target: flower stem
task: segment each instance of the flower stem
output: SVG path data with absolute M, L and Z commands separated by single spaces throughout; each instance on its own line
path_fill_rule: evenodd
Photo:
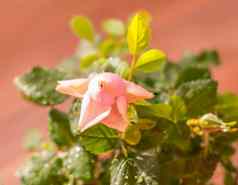
M 129 73 L 128 78 L 129 81 L 131 81 L 131 79 L 132 79 L 135 66 L 137 58 L 138 57 L 134 54 L 133 56 L 132 54 L 132 59 Z

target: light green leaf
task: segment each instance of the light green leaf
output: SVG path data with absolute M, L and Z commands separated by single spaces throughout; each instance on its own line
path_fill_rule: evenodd
M 138 125 L 130 124 L 132 125 L 129 125 L 125 132 L 123 134 L 123 138 L 128 144 L 133 145 L 137 145 L 140 141 L 141 137 L 141 133 L 139 128 Z
M 94 164 L 93 166 L 94 160 L 94 159 L 92 155 L 86 151 L 80 146 L 74 146 L 74 147 L 70 149 L 64 161 L 64 165 L 69 172 L 73 177 L 78 179 L 78 178 L 84 181 L 88 181 L 92 179 L 94 174 L 93 175 L 93 170 Z
M 146 106 L 141 105 L 137 105 L 136 108 L 139 116 L 145 118 L 152 118 L 152 117 L 156 118 L 160 118 L 171 119 L 171 113 L 172 109 L 170 105 L 160 103 L 162 104 L 158 104 L 144 105 Z
M 46 106 L 49 105 L 53 105 L 62 103 L 66 98 L 66 96 L 57 92 L 55 89 L 57 84 L 57 81 L 65 79 L 64 78 L 65 74 L 56 70 L 45 69 L 40 67 L 34 67 L 31 71 L 21 76 L 20 76 L 15 79 L 15 83 L 17 87 L 24 96 L 27 99 L 37 104 Z
M 217 104 L 215 108 L 217 113 L 226 121 L 231 121 L 235 120 L 238 121 L 238 96 L 234 94 L 230 93 L 226 93 L 218 96 L 218 100 Z
M 171 115 L 172 120 L 176 123 L 178 122 L 176 121 L 183 120 L 187 112 L 186 106 L 182 98 L 178 96 L 172 96 L 171 98 L 170 96 L 170 101 L 169 103 L 172 108 Z
M 135 69 L 148 73 L 158 71 L 160 70 L 162 65 L 164 64 L 166 60 L 166 55 L 161 51 L 156 49 L 152 49 L 147 51 L 141 55 L 136 63 Z
M 40 146 L 42 141 L 42 135 L 38 129 L 32 129 L 28 130 L 28 131 L 24 138 L 24 147 L 29 150 L 34 150 L 39 149 Z
M 66 78 L 69 79 L 71 79 L 79 76 L 80 74 L 79 60 L 76 56 L 72 56 L 72 57 L 67 58 L 62 61 L 57 67 L 57 69 L 61 72 L 66 74 Z
M 74 137 L 71 131 L 70 126 L 69 118 L 68 118 L 67 114 L 66 114 L 55 109 L 51 109 L 49 113 L 49 123 L 48 127 L 51 139 L 59 146 L 61 147 L 65 146 L 69 147 L 70 146 L 74 143 Z
M 150 37 L 150 26 L 149 28 L 150 21 L 150 17 L 148 13 L 146 12 L 139 12 L 133 16 L 128 27 L 127 38 L 128 45 L 130 53 L 133 55 L 137 54 L 139 52 L 147 47 L 149 43 Z
M 102 27 L 103 25 L 103 30 L 109 34 L 113 36 L 123 36 L 125 32 L 125 28 L 124 24 L 121 20 L 115 19 L 109 19 L 105 21 L 104 20 Z
M 80 58 L 80 69 L 86 69 L 90 67 L 98 58 L 97 54 L 90 54 L 86 56 Z
M 88 129 L 82 133 L 80 135 L 80 144 L 88 151 L 94 154 L 99 154 L 110 150 L 116 147 L 118 139 L 118 136 L 116 131 L 101 124 L 99 124 L 95 126 Z
M 70 22 L 70 26 L 74 34 L 80 38 L 82 38 L 86 39 L 90 41 L 93 41 L 94 39 L 94 29 L 92 24 L 88 18 L 81 16 L 76 16 L 72 18 Z

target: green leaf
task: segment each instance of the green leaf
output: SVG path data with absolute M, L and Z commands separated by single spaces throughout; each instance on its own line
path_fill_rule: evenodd
M 136 108 L 139 116 L 140 114 L 140 117 L 145 118 L 151 118 L 153 117 L 157 118 L 161 118 L 170 119 L 171 117 L 171 113 L 172 109 L 170 105 L 166 104 L 150 104 L 152 105 L 141 106 L 137 105 Z
M 131 159 L 121 159 L 123 160 L 114 159 L 111 166 L 110 171 L 111 169 L 111 181 L 110 185 L 136 185 L 136 180 L 137 170 L 135 166 L 134 165 L 134 161 Z
M 109 34 L 113 36 L 123 36 L 125 33 L 125 28 L 124 24 L 121 20 L 115 19 L 109 19 L 105 21 L 104 20 L 102 27 L 103 25 L 103 30 Z
M 121 58 L 115 57 L 110 57 L 108 60 L 108 69 L 111 68 L 113 69 L 109 70 L 106 71 L 112 71 L 117 74 L 124 78 L 126 78 L 128 76 L 129 72 L 129 66 L 127 62 L 120 59 Z
M 171 115 L 172 120 L 176 123 L 180 120 L 183 120 L 185 118 L 187 111 L 186 105 L 185 104 L 182 98 L 178 96 L 173 96 L 169 98 L 171 99 L 170 100 L 169 103 L 172 108 Z
M 160 70 L 162 65 L 164 64 L 166 60 L 166 56 L 162 51 L 155 49 L 150 49 L 141 55 L 136 63 L 135 69 L 136 67 L 136 69 L 144 72 L 147 73 L 158 71 Z
M 43 153 L 36 154 L 32 156 L 30 160 L 28 160 L 25 164 L 17 173 L 17 174 L 20 178 L 23 185 L 47 185 L 45 184 L 55 185 L 64 184 L 67 180 L 65 176 L 63 175 L 62 170 L 63 164 L 62 159 L 52 154 L 53 153 L 49 153 L 41 152 Z
M 111 150 L 116 147 L 118 139 L 118 136 L 116 131 L 101 124 L 99 124 L 95 126 L 88 129 L 82 133 L 80 135 L 80 144 L 88 151 L 94 154 L 98 154 Z
M 23 75 L 18 77 L 15 79 L 15 83 L 20 92 L 24 95 L 25 98 L 37 104 L 46 106 L 47 105 L 53 105 L 62 103 L 66 98 L 66 96 L 59 93 L 55 90 L 57 83 L 57 81 L 65 79 L 64 78 L 64 73 L 51 69 L 53 70 L 46 69 L 39 67 L 34 67 L 31 71 Z
M 157 154 L 153 150 L 151 151 L 144 151 L 146 155 L 142 154 L 137 154 L 134 158 L 114 159 L 111 166 L 110 171 L 111 169 L 111 181 L 110 185 L 159 185 L 159 175 L 160 171 L 158 161 Z
M 117 45 L 116 41 L 111 38 L 107 39 L 106 39 L 101 42 L 99 48 L 100 46 L 100 50 L 102 54 L 104 57 L 108 57 L 112 55 L 114 51 L 117 46 Z
M 66 78 L 69 79 L 78 77 L 80 74 L 79 60 L 76 56 L 72 56 L 72 57 L 67 58 L 62 61 L 57 67 L 57 68 L 59 71 L 64 73 L 65 75 L 66 73 Z
M 94 29 L 92 24 L 88 18 L 81 16 L 76 16 L 72 18 L 70 22 L 70 26 L 74 34 L 80 38 L 82 38 L 86 39 L 90 41 L 93 41 L 94 39 Z
M 218 96 L 218 100 L 215 110 L 216 108 L 216 112 L 220 115 L 223 120 L 228 121 L 234 121 L 234 120 L 238 121 L 238 96 L 234 94 L 230 93 L 226 93 L 222 95 L 220 95 Z
M 189 116 L 198 116 L 204 114 L 208 112 L 212 112 L 216 103 L 217 99 L 217 84 L 215 81 L 211 80 L 195 80 L 197 81 L 188 82 L 183 84 L 177 89 L 176 94 L 177 96 L 181 96 L 185 102 L 188 112 Z
M 53 141 L 59 146 L 61 147 L 65 146 L 69 147 L 70 146 L 74 143 L 74 137 L 72 133 L 71 132 L 69 119 L 67 115 L 68 114 L 66 114 L 55 109 L 51 109 L 49 113 L 49 123 L 48 127 L 50 136 Z
M 154 120 L 148 119 L 139 119 L 138 123 L 138 127 L 142 130 L 147 130 L 151 129 L 156 126 L 156 122 Z
M 69 115 L 70 125 L 72 133 L 74 136 L 78 136 L 79 132 L 78 125 L 80 116 L 81 104 L 81 99 L 77 99 L 78 98 L 74 99 L 74 100 L 71 106 L 69 111 Z
M 220 58 L 216 50 L 204 50 L 198 54 L 188 53 L 180 60 L 182 66 L 187 66 L 192 65 L 209 68 L 209 67 L 213 65 L 217 65 L 220 64 Z
M 86 181 L 92 180 L 92 179 L 94 175 L 93 171 L 94 169 L 94 158 L 91 154 L 86 151 L 80 146 L 74 146 L 74 147 L 70 149 L 64 161 L 64 165 L 69 172 L 74 178 Z
M 212 77 L 211 76 L 210 72 L 207 68 L 195 66 L 190 65 L 192 66 L 187 66 L 181 70 L 178 74 L 178 76 L 176 80 L 175 85 L 177 87 L 183 83 L 196 80 L 208 79 Z
M 38 129 L 31 129 L 29 130 L 28 130 L 24 138 L 24 147 L 29 150 L 34 150 L 39 149 L 40 145 L 42 141 L 42 135 Z
M 90 67 L 98 58 L 97 54 L 90 54 L 86 56 L 80 58 L 80 68 L 82 69 L 86 69 Z
M 128 126 L 126 130 L 123 134 L 123 138 L 126 142 L 127 143 L 131 145 L 137 145 L 140 141 L 141 137 L 141 133 L 139 128 L 138 125 L 136 125 L 132 124 Z
M 129 24 L 128 29 L 127 35 L 127 39 L 129 50 L 132 55 L 134 55 L 141 51 L 147 47 L 148 47 L 149 42 L 150 38 L 150 30 L 149 26 L 150 22 L 150 17 L 148 13 L 146 12 L 139 12 L 133 16 Z

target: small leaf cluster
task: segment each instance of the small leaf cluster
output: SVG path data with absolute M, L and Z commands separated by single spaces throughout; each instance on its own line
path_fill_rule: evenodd
M 90 20 L 83 16 L 74 16 L 70 22 L 70 29 L 80 40 L 74 54 L 51 69 L 40 67 L 35 67 L 30 71 L 16 78 L 15 82 L 17 87 L 25 99 L 30 101 L 37 105 L 49 107 L 48 122 L 49 138 L 44 140 L 36 131 L 26 137 L 25 145 L 33 153 L 31 158 L 17 171 L 22 185 L 204 185 L 208 184 L 219 162 L 225 170 L 224 185 L 235 185 L 237 170 L 230 159 L 234 151 L 232 145 L 238 138 L 238 96 L 231 93 L 222 94 L 218 92 L 218 82 L 212 78 L 211 69 L 221 63 L 218 53 L 214 50 L 205 50 L 198 53 L 187 53 L 177 61 L 170 60 L 162 50 L 150 47 L 151 30 L 150 26 L 151 18 L 147 11 L 137 13 L 126 22 L 114 18 L 106 20 L 102 23 L 103 34 L 97 34 Z M 94 72 L 113 72 L 128 80 L 135 82 L 154 93 L 154 98 L 146 101 L 140 101 L 129 105 L 128 109 L 129 127 L 122 133 L 101 124 L 92 127 L 83 132 L 78 131 L 78 123 L 81 106 L 81 99 L 74 98 L 69 109 L 63 111 L 55 106 L 62 103 L 68 98 L 54 90 L 58 80 L 86 77 Z

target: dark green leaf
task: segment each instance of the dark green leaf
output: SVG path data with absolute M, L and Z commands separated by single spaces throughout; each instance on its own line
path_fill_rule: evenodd
M 93 176 L 93 167 L 94 160 L 93 156 L 86 151 L 80 146 L 74 146 L 74 147 L 70 149 L 64 161 L 64 165 L 72 176 L 77 179 L 82 179 L 80 180 L 87 181 L 92 180 Z
M 207 68 L 211 66 L 212 65 L 216 65 L 220 64 L 220 59 L 218 54 L 216 50 L 204 50 L 198 54 L 188 53 L 183 59 L 182 57 L 181 64 L 183 66 L 194 65 L 202 67 L 207 67 Z
M 80 141 L 81 145 L 83 145 L 87 151 L 88 151 L 95 154 L 99 154 L 110 150 L 116 147 L 118 139 L 118 136 L 115 130 L 109 128 L 101 124 L 99 124 L 95 126 L 88 129 L 82 133 L 80 135 Z
M 65 183 L 67 179 L 66 178 L 63 174 L 62 168 L 63 166 L 62 159 L 50 153 L 46 153 L 44 152 L 42 153 L 33 155 L 32 158 L 26 162 L 23 168 L 22 168 L 18 171 L 18 175 L 21 179 L 22 185 L 56 185 L 63 184 Z
M 159 173 L 160 173 L 157 156 L 155 152 L 153 151 L 145 151 L 144 154 L 140 154 L 135 157 L 136 158 L 115 159 L 112 164 L 111 169 L 111 185 L 159 185 Z
M 211 76 L 209 70 L 207 68 L 203 68 L 195 66 L 188 66 L 184 68 L 178 73 L 178 75 L 177 79 L 175 83 L 176 87 L 177 87 L 183 83 L 196 80 L 202 79 L 206 79 L 211 78 Z
M 111 181 L 110 185 L 136 185 L 136 177 L 137 173 L 138 173 L 133 160 L 131 159 L 124 159 L 120 160 L 116 159 L 114 161 L 113 159 L 112 165 L 110 171 L 111 169 Z
M 68 114 L 66 114 L 55 109 L 51 109 L 49 113 L 49 127 L 48 125 L 49 133 L 51 138 L 57 145 L 61 147 L 66 146 L 71 146 L 74 142 L 74 137 L 71 132 L 69 119 L 67 115 Z
M 34 102 L 35 103 L 42 105 L 53 105 L 62 103 L 66 98 L 67 97 L 63 95 L 57 92 L 56 92 L 55 88 L 57 84 L 57 81 L 65 79 L 64 78 L 64 73 L 62 73 L 56 70 L 51 69 L 53 70 L 46 69 L 39 67 L 34 67 L 31 71 L 23 75 L 16 78 L 15 82 L 17 87 L 23 94 L 26 98 Z
M 212 112 L 216 103 L 217 99 L 217 84 L 215 81 L 209 80 L 198 80 L 194 81 L 185 83 L 180 86 L 179 87 L 176 92 L 176 95 L 181 96 L 185 102 L 186 106 L 187 106 L 188 114 L 192 116 L 196 116 L 204 114 L 208 112 Z

